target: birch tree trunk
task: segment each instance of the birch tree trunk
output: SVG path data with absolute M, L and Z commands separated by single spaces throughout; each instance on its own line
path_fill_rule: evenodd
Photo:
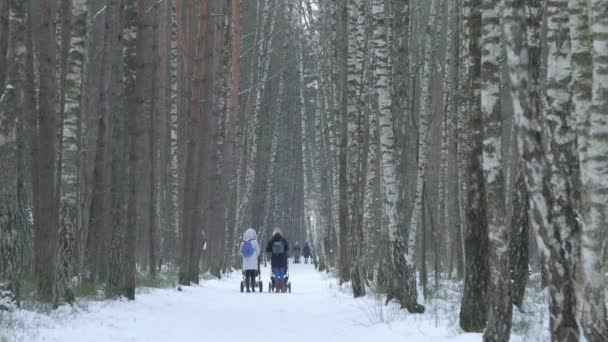
M 547 261 L 547 269 L 549 277 L 549 308 L 551 315 L 551 321 L 550 325 L 552 340 L 559 341 L 578 341 L 578 332 L 571 306 L 562 286 L 568 282 L 567 274 L 569 274 L 567 261 L 563 257 L 566 252 L 561 250 L 563 246 L 556 239 L 557 234 L 555 226 L 549 218 L 549 211 L 553 206 L 549 182 L 549 172 L 541 138 L 540 114 L 538 110 L 537 97 L 538 73 L 530 73 L 530 62 L 534 63 L 534 54 L 528 54 L 528 44 L 522 44 L 526 33 L 522 30 L 524 18 L 524 5 L 516 1 L 510 1 L 505 4 L 504 32 L 507 59 L 511 84 L 512 101 L 519 133 L 518 140 L 518 148 L 524 161 L 526 179 L 530 208 L 530 217 L 540 250 L 544 252 L 543 256 Z M 539 8 L 535 2 L 527 9 L 532 11 L 531 18 L 537 18 Z M 531 47 L 536 47 L 527 40 Z
M 362 169 L 363 163 L 367 163 L 367 152 L 362 140 L 363 135 L 367 135 L 370 130 L 365 130 L 365 126 L 362 118 L 364 106 L 363 99 L 365 69 L 365 37 L 366 5 L 364 1 L 356 1 L 348 3 L 348 27 L 347 82 L 345 91 L 347 99 L 347 115 L 345 119 L 347 127 L 346 164 L 348 175 L 348 199 L 350 230 L 350 245 L 341 247 L 350 249 L 349 257 L 350 257 L 348 277 L 353 283 L 353 293 L 356 298 L 365 294 L 365 288 L 360 275 L 361 259 L 358 246 L 360 242 L 359 232 L 362 228 L 362 195 L 365 194 L 361 190 L 366 182 L 361 182 L 364 170 Z M 365 154 L 360 152 L 365 149 Z M 347 221 L 342 225 L 348 225 Z
M 525 176 L 522 168 L 520 166 L 514 184 L 512 230 L 511 246 L 509 247 L 510 257 L 512 292 L 512 302 L 521 311 L 523 311 L 523 304 L 529 270 L 529 256 L 528 251 L 529 241 L 529 201 L 525 181 Z
M 69 15 L 73 17 L 73 23 L 69 25 L 63 25 L 63 29 L 70 29 L 71 33 L 63 37 L 70 37 L 69 50 L 69 58 L 66 64 L 66 82 L 62 100 L 63 122 L 61 147 L 62 151 L 61 169 L 60 224 L 59 284 L 63 289 L 58 294 L 67 298 L 73 296 L 65 290 L 69 290 L 69 281 L 75 273 L 76 259 L 79 237 L 82 227 L 82 215 L 79 203 L 81 196 L 81 189 L 83 185 L 81 181 L 81 165 L 80 161 L 82 125 L 82 97 L 81 89 L 85 50 L 86 18 L 86 2 L 78 0 L 73 3 Z
M 417 295 L 416 278 L 413 247 L 409 251 L 406 247 L 397 224 L 398 210 L 397 202 L 398 196 L 398 190 L 396 172 L 394 130 L 391 108 L 392 98 L 390 80 L 388 76 L 389 67 L 387 43 L 386 6 L 384 0 L 372 0 L 372 14 L 373 36 L 372 44 L 376 62 L 374 75 L 375 83 L 375 91 L 377 98 L 380 116 L 380 141 L 383 167 L 384 211 L 387 222 L 389 239 L 390 274 L 392 274 L 391 286 L 388 291 L 389 298 L 395 298 L 412 313 L 421 313 L 425 308 L 417 303 Z M 409 234 L 415 242 L 415 225 L 411 225 Z
M 589 120 L 585 137 L 586 143 L 586 154 L 582 169 L 582 176 L 584 196 L 583 205 L 584 220 L 582 236 L 581 256 L 583 287 L 583 295 L 581 299 L 581 323 L 586 338 L 591 341 L 608 339 L 608 328 L 605 299 L 606 267 L 606 238 L 608 231 L 608 120 L 608 101 L 606 97 L 606 89 L 608 85 L 608 77 L 607 66 L 608 50 L 606 46 L 608 39 L 605 33 L 608 28 L 608 6 L 605 1 L 591 0 L 590 5 L 590 22 L 592 42 L 592 61 L 593 61 L 591 106 L 589 108 Z
M 578 179 L 579 171 L 579 163 L 575 156 L 576 150 L 576 132 L 573 118 L 570 113 L 572 104 L 569 86 L 571 80 L 569 27 L 563 23 L 568 21 L 567 0 L 547 2 L 547 77 L 544 96 L 546 104 L 544 114 L 546 133 L 548 140 L 546 157 L 550 167 L 549 179 L 552 198 L 550 200 L 552 204 L 548 214 L 554 230 L 559 233 L 555 236 L 561 247 L 559 255 L 561 263 L 559 272 L 549 272 L 550 306 L 562 308 L 564 313 L 563 319 L 555 319 L 551 325 L 559 336 L 568 336 L 557 331 L 558 327 L 565 326 L 578 335 L 578 329 L 575 319 L 576 302 L 574 265 L 580 237 L 580 229 L 577 221 L 574 203 L 580 195 L 570 179 Z M 545 268 L 552 271 L 552 265 Z
M 439 37 L 433 37 L 433 33 L 437 31 L 437 12 L 440 2 L 437 0 L 430 1 L 430 17 L 428 25 L 425 29 L 425 48 L 423 66 L 423 72 L 421 76 L 420 113 L 418 125 L 418 159 L 414 202 L 408 232 L 408 242 L 407 253 L 409 256 L 407 260 L 408 265 L 415 277 L 415 264 L 414 259 L 416 244 L 417 233 L 423 205 L 423 193 L 429 146 L 429 131 L 432 114 L 433 82 L 435 74 L 435 60 L 437 53 L 437 44 L 434 43 Z M 413 282 L 409 284 L 413 287 Z
M 488 301 L 489 308 L 487 325 L 483 337 L 484 341 L 508 341 L 510 336 L 512 313 L 510 278 L 509 248 L 511 236 L 506 219 L 505 186 L 503 171 L 502 144 L 502 117 L 500 95 L 500 56 L 501 30 L 499 16 L 499 0 L 484 0 L 482 4 L 481 75 L 481 102 L 483 129 L 483 145 L 482 164 L 484 179 L 485 201 L 488 236 L 489 266 Z

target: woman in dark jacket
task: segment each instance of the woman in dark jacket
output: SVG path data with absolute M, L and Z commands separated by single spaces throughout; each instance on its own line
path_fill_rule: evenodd
M 305 264 L 307 264 L 308 260 L 308 259 L 311 255 L 311 250 L 309 245 L 308 242 L 305 242 L 303 249 L 303 256 L 305 260 Z
M 276 291 L 285 292 L 286 288 L 284 279 L 287 267 L 287 261 L 289 246 L 287 240 L 283 237 L 280 229 L 275 228 L 272 237 L 268 243 L 265 251 L 271 254 L 271 268 L 276 280 Z

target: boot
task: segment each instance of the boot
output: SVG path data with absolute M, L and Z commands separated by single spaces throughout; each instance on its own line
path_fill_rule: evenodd
M 246 291 L 247 293 L 251 292 L 250 289 L 250 283 L 248 278 L 246 278 L 245 283 L 246 287 Z
M 255 291 L 256 287 L 256 284 L 254 280 L 251 288 L 253 293 L 257 292 Z

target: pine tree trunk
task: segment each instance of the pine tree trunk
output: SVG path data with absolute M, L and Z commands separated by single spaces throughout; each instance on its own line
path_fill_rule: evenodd
M 198 257 L 200 238 L 200 230 L 202 226 L 200 171 L 202 140 L 201 134 L 202 120 L 202 85 L 205 74 L 204 54 L 205 50 L 207 22 L 207 4 L 202 2 L 199 11 L 199 27 L 197 38 L 196 54 L 191 88 L 192 92 L 188 139 L 185 174 L 185 185 L 183 193 L 183 218 L 181 230 L 181 250 L 179 276 L 179 284 L 186 285 L 199 282 L 198 271 L 194 278 L 191 270 L 198 269 Z M 192 3 L 188 2 L 186 11 L 192 10 Z
M 466 196 L 463 205 L 466 218 L 462 227 L 464 244 L 465 273 L 464 290 L 460 313 L 460 327 L 467 332 L 479 332 L 483 330 L 486 324 L 486 293 L 488 274 L 487 255 L 488 257 L 487 225 L 485 207 L 482 162 L 483 145 L 482 140 L 482 130 L 483 126 L 481 108 L 480 88 L 481 76 L 481 0 L 474 0 L 463 3 L 463 33 L 469 45 L 466 49 L 470 55 L 470 68 L 465 76 L 470 90 L 468 98 L 464 98 L 461 110 L 469 113 L 460 112 L 464 117 L 462 129 L 467 131 L 465 140 L 461 140 L 458 146 L 463 148 L 464 169 L 460 175 L 466 183 Z
M 25 117 L 24 93 L 26 92 L 26 38 L 28 30 L 26 18 L 26 5 L 19 0 L 12 0 L 6 3 L 7 24 L 4 33 L 8 35 L 9 25 L 11 31 L 10 40 L 7 36 L 7 46 L 11 52 L 7 59 L 11 62 L 6 67 L 6 86 L 2 85 L 0 95 L 0 121 L 2 125 L 0 129 L 0 162 L 2 166 L 0 173 L 0 304 L 0 311 L 11 310 L 15 304 L 19 305 L 20 289 L 20 277 L 21 272 L 18 256 L 18 246 L 19 232 L 24 226 L 24 218 L 21 214 L 19 195 L 19 174 L 20 170 L 19 159 L 19 125 Z M 10 24 L 7 22 L 10 15 Z
M 40 176 L 44 175 L 45 181 L 40 180 L 39 187 L 40 220 L 36 227 L 35 241 L 36 261 L 36 271 L 38 278 L 38 289 L 41 301 L 53 302 L 55 294 L 59 219 L 56 195 L 57 190 L 55 181 L 56 177 L 57 138 L 56 89 L 56 29 L 55 31 L 57 6 L 56 0 L 43 0 L 40 4 L 41 13 L 40 40 L 39 46 L 40 56 L 39 87 L 39 109 L 38 113 L 40 150 L 39 159 Z
M 0 0 L 0 89 L 4 89 L 8 64 L 7 63 L 7 55 L 9 43 L 10 30 L 9 29 L 10 12 L 9 9 L 9 0 Z

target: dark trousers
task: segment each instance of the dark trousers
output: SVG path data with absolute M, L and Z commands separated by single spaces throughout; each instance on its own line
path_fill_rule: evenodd
M 245 283 L 246 287 L 249 292 L 250 285 L 251 283 L 251 287 L 254 292 L 255 290 L 257 270 L 246 270 L 245 273 L 245 278 L 246 276 Z

